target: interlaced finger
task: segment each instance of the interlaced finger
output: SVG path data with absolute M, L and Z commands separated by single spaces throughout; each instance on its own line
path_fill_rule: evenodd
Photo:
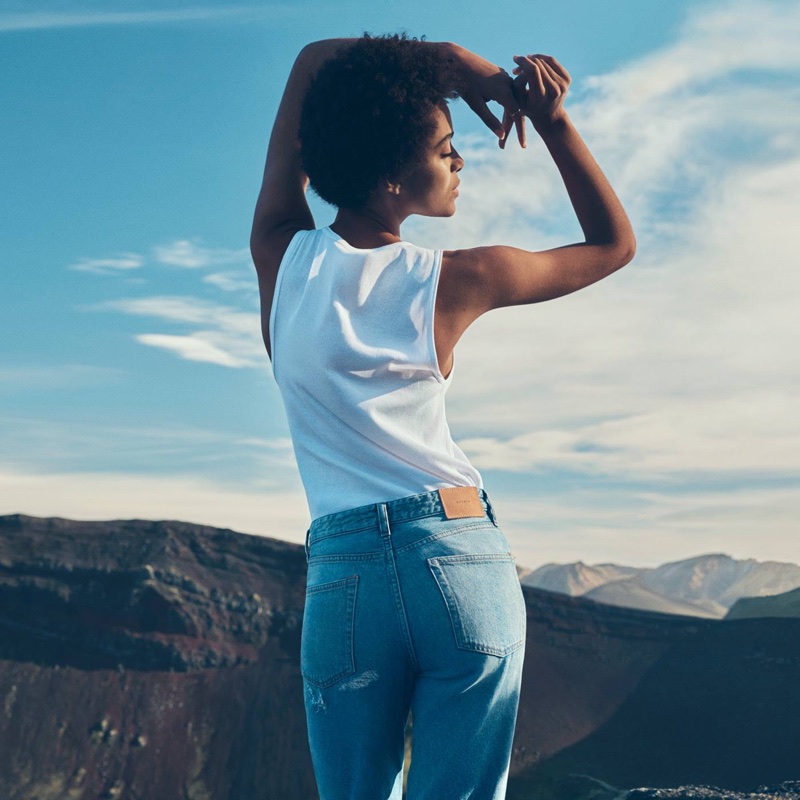
M 568 72 L 553 56 L 538 54 L 551 68 L 554 72 L 562 78 L 567 84 L 571 84 L 571 77 Z
M 544 56 L 538 56 L 538 62 L 540 67 L 549 80 L 560 90 L 562 86 L 563 79 L 556 72 L 552 66 L 547 63 Z
M 538 86 L 541 94 L 545 94 L 545 88 L 540 70 L 539 64 L 529 56 L 519 56 L 515 58 L 521 71 L 528 77 L 528 81 L 531 86 Z

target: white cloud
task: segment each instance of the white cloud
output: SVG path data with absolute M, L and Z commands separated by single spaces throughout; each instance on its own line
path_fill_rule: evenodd
M 242 436 L 236 433 L 176 423 L 162 425 L 122 424 L 107 423 L 100 419 L 83 422 L 66 417 L 53 420 L 30 415 L 0 415 L 0 439 L 3 443 L 0 465 L 21 473 L 31 472 L 68 473 L 95 471 L 148 473 L 152 471 L 164 474 L 191 473 L 229 485 L 254 487 L 263 485 L 264 476 L 270 476 L 269 484 L 272 488 L 284 490 L 298 480 L 294 452 L 288 437 L 280 436 L 270 438 Z M 178 406 L 193 402 L 187 398 L 175 398 Z
M 176 240 L 166 245 L 158 245 L 153 248 L 154 256 L 160 263 L 188 268 L 197 268 L 220 264 L 247 262 L 251 258 L 249 248 L 236 250 L 220 248 L 206 248 L 191 240 Z
M 545 467 L 566 468 L 597 474 L 612 474 L 620 478 L 635 480 L 645 475 L 650 479 L 683 473 L 763 473 L 774 474 L 800 472 L 800 423 L 793 417 L 798 402 L 785 394 L 754 391 L 731 398 L 677 400 L 640 414 L 633 414 L 586 424 L 575 423 L 569 428 L 542 428 L 511 437 L 462 438 L 459 445 L 484 469 L 524 472 Z
M 68 267 L 73 270 L 90 272 L 97 274 L 119 274 L 133 269 L 137 269 L 143 265 L 144 261 L 140 255 L 135 253 L 122 253 L 115 257 L 109 258 L 82 259 Z
M 95 11 L 55 12 L 40 11 L 24 13 L 0 12 L 0 32 L 95 26 L 156 24 L 195 21 L 228 19 L 238 21 L 280 19 L 290 16 L 291 6 L 274 6 L 263 8 L 243 5 L 218 8 L 201 7 L 150 11 Z
M 258 294 L 258 286 L 254 271 L 250 270 L 247 272 L 229 271 L 225 272 L 208 274 L 202 278 L 203 282 L 211 284 L 224 291 L 234 292 L 238 292 L 242 291 L 255 294 Z
M 800 61 L 800 4 L 758 1 L 692 7 L 674 43 L 572 88 L 565 107 L 630 215 L 639 245 L 633 262 L 604 281 L 556 301 L 494 311 L 475 322 L 456 348 L 456 378 L 446 397 L 453 436 L 483 472 L 523 564 L 534 566 L 547 560 L 610 560 L 651 565 L 707 551 L 799 562 L 797 525 L 800 425 L 797 421 L 800 275 L 795 256 L 800 247 L 800 90 L 796 77 Z M 536 251 L 583 239 L 559 173 L 542 142 L 529 130 L 529 148 L 500 150 L 488 135 L 458 136 L 466 162 L 457 215 L 447 221 L 412 218 L 403 233 L 421 245 L 451 248 L 501 243 Z M 257 316 L 186 297 L 116 301 L 116 309 L 193 326 L 192 338 L 259 369 L 267 365 Z M 161 254 L 184 266 L 206 266 L 237 251 L 217 251 L 180 239 Z M 494 480 L 494 469 L 530 475 L 547 499 L 501 493 L 505 478 Z M 563 471 L 584 473 L 577 486 L 549 497 L 543 490 Z
M 207 333 L 197 333 L 184 336 L 157 334 L 141 334 L 136 336 L 136 341 L 146 345 L 167 350 L 174 353 L 187 360 L 206 362 L 228 367 L 243 367 L 248 365 L 247 361 L 237 358 L 209 341 L 213 334 Z
M 261 337 L 260 315 L 256 313 L 239 311 L 229 307 L 191 297 L 154 296 L 145 298 L 105 301 L 87 308 L 99 310 L 117 310 L 127 314 L 157 317 L 166 321 L 191 325 L 201 325 L 204 329 L 181 335 L 156 333 L 140 334 L 136 338 L 141 344 L 167 349 L 187 360 L 208 362 L 230 367 L 250 366 L 263 368 L 269 363 Z
M 153 296 L 149 297 L 104 301 L 86 308 L 100 310 L 118 310 L 128 314 L 157 317 L 163 319 L 176 322 L 194 323 L 198 324 L 212 322 L 220 313 L 233 312 L 230 308 L 192 297 L 170 296 Z
M 595 486 L 588 480 L 580 487 L 553 495 L 542 489 L 534 495 L 514 495 L 489 487 L 500 525 L 521 565 L 535 567 L 549 562 L 566 563 L 581 560 L 587 563 L 615 563 L 646 567 L 708 553 L 725 553 L 736 559 L 780 560 L 800 564 L 800 539 L 797 535 L 797 509 L 800 502 L 800 488 L 745 485 L 736 489 L 654 490 L 641 490 L 628 486 Z
M 800 57 L 800 6 L 759 2 L 691 10 L 679 41 L 577 88 L 580 100 L 567 98 L 566 108 L 630 215 L 639 243 L 634 261 L 614 275 L 577 293 L 545 303 L 490 311 L 469 329 L 455 350 L 456 375 L 448 396 L 448 414 L 455 437 L 480 468 L 522 471 L 543 467 L 650 480 L 688 471 L 710 478 L 736 471 L 793 476 L 800 474 L 800 425 L 797 421 L 800 275 L 794 255 L 800 248 L 800 91 L 796 80 Z M 560 178 L 541 141 L 525 150 L 475 144 L 466 161 L 458 213 L 450 221 L 446 247 L 501 243 L 536 250 L 582 240 Z M 416 240 L 435 242 L 434 223 L 415 218 Z

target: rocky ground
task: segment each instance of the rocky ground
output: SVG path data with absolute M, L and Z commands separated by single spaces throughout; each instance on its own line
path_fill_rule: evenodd
M 714 786 L 679 786 L 671 788 L 651 788 L 639 787 L 627 790 L 622 790 L 586 775 L 571 774 L 561 779 L 557 784 L 560 800 L 800 800 L 800 781 L 786 781 L 772 785 L 760 785 L 752 791 L 730 791 Z

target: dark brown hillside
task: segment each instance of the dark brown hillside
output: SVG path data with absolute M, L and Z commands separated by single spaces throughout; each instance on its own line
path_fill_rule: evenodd
M 587 774 L 621 788 L 709 784 L 742 791 L 799 778 L 800 764 L 800 619 L 757 619 L 722 621 L 667 615 L 610 606 L 524 587 L 529 611 L 526 662 L 516 742 L 517 752 L 507 800 L 549 796 L 540 792 L 566 773 Z
M 316 796 L 304 723 L 302 685 L 297 666 L 306 566 L 302 547 L 280 541 L 182 523 L 134 521 L 89 522 L 9 516 L 0 518 L 0 712 L 0 797 L 6 799 L 107 798 L 134 799 L 307 798 Z
M 317 798 L 306 738 L 299 651 L 306 568 L 302 545 L 184 523 L 136 521 L 83 522 L 12 515 L 0 518 L 0 799 L 15 800 L 75 800 L 103 798 L 126 800 L 309 800 Z M 589 774 L 620 788 L 703 784 L 742 789 L 800 778 L 800 619 L 747 619 L 723 621 L 670 615 L 614 606 L 525 586 L 529 613 L 526 662 L 508 799 L 566 798 L 556 781 L 568 773 Z

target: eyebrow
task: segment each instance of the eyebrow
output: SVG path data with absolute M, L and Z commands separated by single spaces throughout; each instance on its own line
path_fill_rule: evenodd
M 446 141 L 448 137 L 452 137 L 454 135 L 454 131 L 451 130 L 448 134 L 447 134 L 437 143 L 437 147 L 442 144 Z

